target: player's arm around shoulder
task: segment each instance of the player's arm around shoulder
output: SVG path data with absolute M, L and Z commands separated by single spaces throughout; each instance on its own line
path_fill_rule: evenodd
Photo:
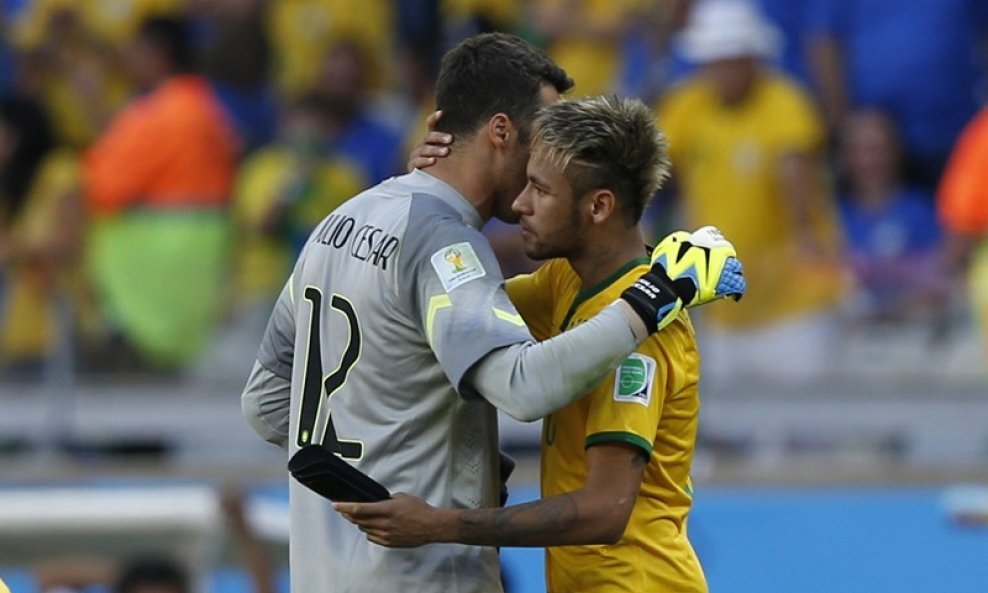
M 552 314 L 556 291 L 557 278 L 559 274 L 560 260 L 550 260 L 531 273 L 519 274 L 507 279 L 505 283 L 505 290 L 510 300 L 524 320 L 535 338 L 540 341 L 552 336 Z

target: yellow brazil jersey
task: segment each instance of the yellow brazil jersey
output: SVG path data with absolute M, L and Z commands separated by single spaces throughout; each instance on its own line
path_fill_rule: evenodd
M 713 307 L 703 312 L 705 318 L 727 326 L 754 326 L 796 315 L 815 312 L 835 305 L 841 293 L 840 270 L 833 265 L 811 265 L 799 248 L 804 237 L 797 236 L 796 215 L 780 186 L 778 163 L 785 155 L 796 152 L 816 154 L 823 146 L 823 130 L 810 101 L 801 89 L 780 75 L 768 71 L 760 75 L 749 100 L 738 106 L 724 105 L 710 84 L 698 76 L 673 89 L 658 108 L 659 123 L 668 135 L 676 176 L 683 188 L 688 227 L 715 224 L 733 242 L 744 264 L 749 290 L 737 307 Z M 814 243 L 835 259 L 840 243 L 836 211 L 821 167 L 818 196 L 807 213 Z
M 604 442 L 625 442 L 641 448 L 651 456 L 626 532 L 617 545 L 568 546 L 546 548 L 547 590 L 558 593 L 575 591 L 601 593 L 636 591 L 706 592 L 704 575 L 686 533 L 687 518 L 692 502 L 692 486 L 689 478 L 697 427 L 699 358 L 692 326 L 685 312 L 673 324 L 644 342 L 619 368 L 583 398 L 543 420 L 541 483 L 543 498 L 582 488 L 587 478 L 586 448 Z M 640 258 L 627 264 L 598 285 L 581 292 L 581 281 L 565 259 L 552 260 L 530 275 L 517 276 L 507 282 L 507 292 L 537 339 L 545 339 L 586 321 L 619 297 L 620 293 L 649 268 L 647 258 Z

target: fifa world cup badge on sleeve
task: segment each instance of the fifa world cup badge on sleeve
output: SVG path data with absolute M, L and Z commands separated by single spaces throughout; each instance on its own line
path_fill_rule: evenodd
M 470 243 L 462 242 L 445 247 L 437 251 L 431 256 L 430 260 L 444 288 L 447 293 L 459 286 L 471 280 L 482 277 L 487 273 Z
M 649 405 L 657 362 L 652 358 L 635 352 L 621 364 L 615 371 L 615 377 L 613 397 L 615 401 L 620 402 L 638 403 L 647 406 Z

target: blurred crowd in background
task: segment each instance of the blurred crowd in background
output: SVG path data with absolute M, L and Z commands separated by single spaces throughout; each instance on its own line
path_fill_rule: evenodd
M 102 475 L 94 454 L 112 436 L 138 454 L 172 452 L 172 466 L 139 466 L 228 477 L 242 483 L 283 469 L 282 453 L 257 441 L 236 412 L 239 389 L 184 390 L 128 382 L 139 377 L 182 378 L 206 368 L 228 379 L 244 381 L 271 308 L 310 229 L 334 207 L 384 178 L 404 172 L 410 151 L 424 135 L 442 53 L 471 34 L 510 31 L 543 48 L 577 81 L 572 95 L 613 93 L 645 100 L 669 137 L 675 175 L 648 208 L 642 226 L 653 243 L 670 230 L 716 224 L 736 244 L 751 287 L 741 304 L 696 311 L 705 379 L 721 377 L 741 398 L 709 397 L 696 474 L 703 480 L 756 479 L 789 451 L 796 462 L 780 466 L 785 480 L 818 480 L 866 469 L 869 480 L 896 475 L 891 459 L 901 454 L 925 467 L 985 466 L 983 383 L 974 382 L 977 398 L 943 397 L 942 378 L 988 376 L 988 339 L 988 309 L 988 3 L 984 0 L 195 0 L 0 0 L 0 391 L 14 395 L 11 379 L 37 382 L 4 401 L 0 453 L 20 450 L 16 439 L 38 440 L 41 461 L 65 439 L 81 465 L 68 474 L 87 480 Z M 877 511 L 900 508 L 901 498 L 876 499 L 858 515 L 823 514 L 813 501 L 801 521 L 779 515 L 799 536 L 765 536 L 780 529 L 768 518 L 780 499 L 743 494 L 737 508 L 719 511 L 701 498 L 699 548 L 712 580 L 744 590 L 802 590 L 779 575 L 779 549 L 806 551 L 807 579 L 848 578 L 845 570 L 818 573 L 820 550 L 845 550 L 871 567 L 891 557 L 889 575 L 911 579 L 903 565 L 930 566 L 940 589 L 949 577 L 926 547 L 901 553 L 890 546 L 917 539 L 949 557 L 952 549 L 926 537 L 937 522 L 909 511 L 891 520 Z M 8 525 L 5 564 L 33 566 L 31 591 L 65 591 L 103 582 L 103 591 L 187 591 L 189 575 L 172 563 L 78 566 L 9 556 L 19 544 Z M 279 563 L 266 562 L 244 518 L 243 499 L 228 493 L 221 507 L 251 581 L 225 590 L 267 593 Z M 514 227 L 493 220 L 485 229 L 508 275 L 531 270 Z M 906 391 L 900 399 L 852 405 L 868 388 L 847 370 L 877 367 L 881 396 Z M 21 537 L 41 539 L 46 555 L 56 542 L 94 552 L 97 546 L 27 527 Z M 828 474 L 799 455 L 814 447 L 835 455 L 845 471 Z M 816 544 L 836 524 L 872 547 Z M 734 473 L 703 453 L 736 460 L 756 446 L 767 452 Z M 123 378 L 123 388 L 71 383 L 76 376 Z M 731 564 L 731 551 L 750 549 L 769 564 Z M 894 379 L 935 371 L 940 375 L 909 390 Z M 851 378 L 854 387 L 813 384 L 820 376 Z M 29 460 L 20 473 L 34 478 L 50 470 Z M 767 380 L 785 382 L 784 399 L 762 388 Z M 859 450 L 877 449 L 875 465 L 860 465 Z M 858 578 L 859 590 L 895 587 Z M 887 522 L 908 527 L 909 534 L 889 534 Z M 539 554 L 519 574 L 542 564 Z
M 516 33 L 545 49 L 577 82 L 573 95 L 609 93 L 638 97 L 652 106 L 671 143 L 675 177 L 645 214 L 645 234 L 652 242 L 676 227 L 719 226 L 739 249 L 751 290 L 738 307 L 714 307 L 700 314 L 705 361 L 711 374 L 761 373 L 801 380 L 827 371 L 848 332 L 910 325 L 933 347 L 988 315 L 988 113 L 978 111 L 988 98 L 988 2 L 972 0 L 361 0 L 0 0 L 0 362 L 3 374 L 37 377 L 55 360 L 67 361 L 79 373 L 180 373 L 220 346 L 222 334 L 253 337 L 236 341 L 248 366 L 272 304 L 310 230 L 327 212 L 365 188 L 404 170 L 409 151 L 423 136 L 441 54 L 468 35 L 497 30 Z M 520 251 L 514 228 L 493 221 L 486 230 L 501 257 L 505 275 L 534 269 Z

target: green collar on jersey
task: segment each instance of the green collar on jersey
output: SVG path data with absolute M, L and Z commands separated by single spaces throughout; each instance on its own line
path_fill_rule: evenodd
M 597 295 L 626 274 L 630 270 L 640 265 L 645 265 L 650 262 L 650 258 L 642 256 L 631 260 L 622 265 L 621 267 L 606 278 L 591 287 L 580 292 L 570 307 L 560 326 L 560 331 L 566 331 L 568 325 L 578 307 L 584 302 Z

